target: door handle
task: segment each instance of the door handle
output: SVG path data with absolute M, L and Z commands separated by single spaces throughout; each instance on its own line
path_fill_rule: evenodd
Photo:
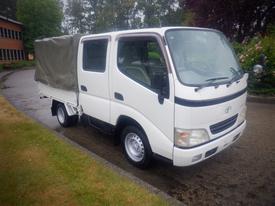
M 124 101 L 124 98 L 122 94 L 115 92 L 114 95 L 115 99 L 117 99 L 123 101 Z
M 83 85 L 81 85 L 81 90 L 85 92 L 87 92 L 87 87 Z

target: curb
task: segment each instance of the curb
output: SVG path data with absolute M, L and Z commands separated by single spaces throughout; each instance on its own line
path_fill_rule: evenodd
M 10 75 L 16 71 L 2 71 L 4 72 L 0 72 L 0 82 L 3 83 L 3 80 L 4 82 L 6 78 Z
M 25 67 L 23 68 L 17 69 L 5 70 L 1 71 L 0 74 L 0 82 L 4 81 L 8 76 L 16 72 L 28 70 L 32 70 L 35 68 L 33 67 Z
M 9 76 L 15 72 L 13 71 L 9 71 L 5 72 L 0 72 L 0 96 L 2 93 L 2 88 L 3 90 L 5 86 L 4 83 L 6 79 L 7 81 L 8 76 Z
M 268 97 L 260 96 L 248 95 L 247 97 L 247 101 L 250 102 L 258 103 L 267 104 L 275 104 L 275 97 L 270 97 L 266 96 Z

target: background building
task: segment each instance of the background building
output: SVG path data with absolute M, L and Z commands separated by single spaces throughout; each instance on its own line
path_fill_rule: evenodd
M 5 17 L 0 15 L 0 64 L 7 63 L 9 63 L 17 61 L 24 60 L 25 58 L 24 48 L 22 38 L 22 32 L 23 24 L 14 20 Z

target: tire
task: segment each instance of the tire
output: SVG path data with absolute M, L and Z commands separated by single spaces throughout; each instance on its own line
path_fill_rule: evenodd
M 57 105 L 56 109 L 56 113 L 57 119 L 59 123 L 62 127 L 68 127 L 76 125 L 78 121 L 78 117 L 77 115 L 69 116 L 64 105 L 64 104 L 61 103 Z
M 128 161 L 133 165 L 139 168 L 144 169 L 148 167 L 149 166 L 152 159 L 152 151 L 148 140 L 146 135 L 143 131 L 143 130 L 138 127 L 134 126 L 128 126 L 123 129 L 121 136 L 123 147 L 124 153 Z

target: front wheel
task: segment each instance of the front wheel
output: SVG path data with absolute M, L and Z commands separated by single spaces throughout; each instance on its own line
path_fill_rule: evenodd
M 140 168 L 144 168 L 148 167 L 151 161 L 152 157 L 152 153 L 150 145 L 146 136 L 143 131 L 139 128 L 135 126 L 129 126 L 125 127 L 122 133 L 122 138 L 124 153 L 129 162 L 135 166 Z
M 66 127 L 72 126 L 76 125 L 78 120 L 78 116 L 77 115 L 69 116 L 64 105 L 64 104 L 59 103 L 61 104 L 58 104 L 56 109 L 57 109 L 56 111 L 57 119 L 61 126 Z

